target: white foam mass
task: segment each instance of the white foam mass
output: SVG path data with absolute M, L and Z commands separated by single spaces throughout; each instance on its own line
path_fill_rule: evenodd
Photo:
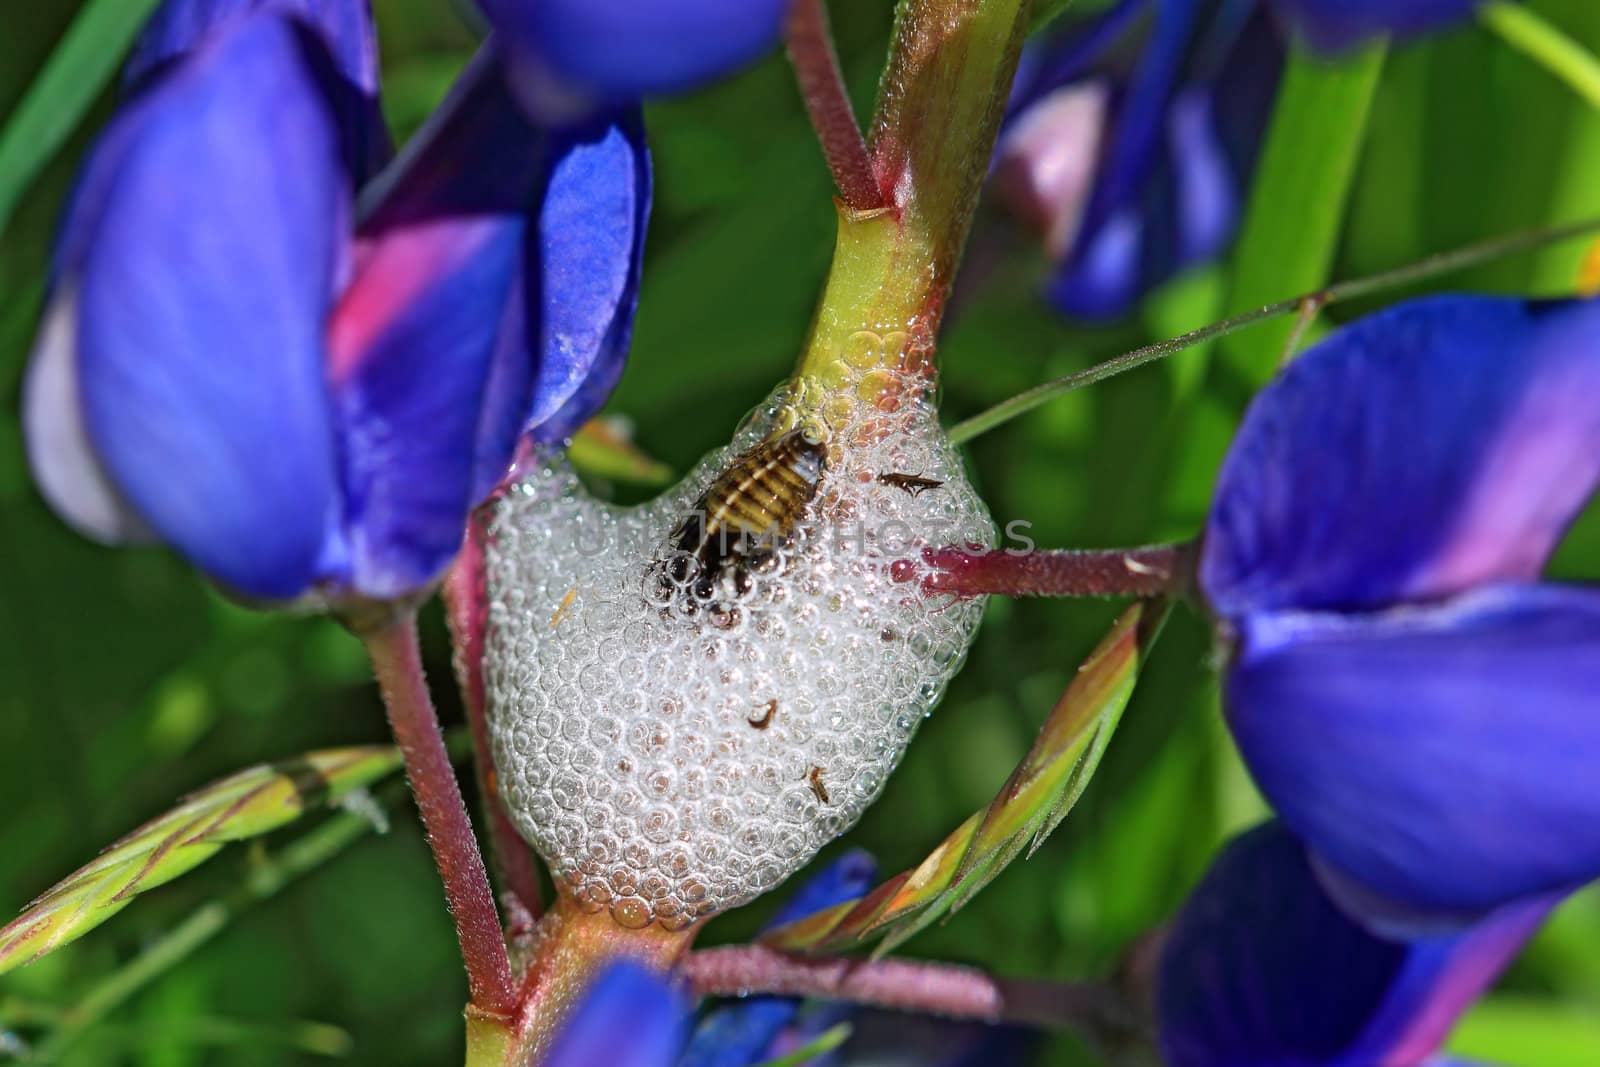
M 755 412 L 728 447 L 708 455 L 680 485 L 644 506 L 621 508 L 591 498 L 559 456 L 535 457 L 493 512 L 486 555 L 490 609 L 485 661 L 489 721 L 501 795 L 516 825 L 586 907 L 608 907 L 622 924 L 678 927 L 771 890 L 855 821 L 882 790 L 913 734 L 963 660 L 981 617 L 982 602 L 922 591 L 923 546 L 994 543 L 994 526 L 924 394 L 905 394 L 893 412 L 851 403 L 824 405 L 828 460 L 816 493 L 770 568 L 758 568 L 732 612 L 682 610 L 682 593 L 662 581 L 672 533 L 712 482 L 747 451 L 797 423 L 792 383 Z M 916 493 L 878 479 L 881 474 L 908 474 L 943 483 Z

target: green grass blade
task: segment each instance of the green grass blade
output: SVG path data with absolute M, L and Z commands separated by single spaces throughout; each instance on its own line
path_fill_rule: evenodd
M 1383 66 L 1384 48 L 1373 45 L 1332 65 L 1298 47 L 1291 52 L 1257 171 L 1235 255 L 1228 310 L 1232 313 L 1247 311 L 1297 293 L 1313 291 L 1328 283 L 1366 130 L 1367 119 Z M 1222 341 L 1221 358 L 1225 367 L 1255 387 L 1271 377 L 1295 324 L 1289 320 L 1279 320 Z
M 4 230 L 22 195 L 83 118 L 105 85 L 114 75 L 128 48 L 159 0 L 88 0 L 0 133 L 0 234 Z
M 988 807 L 968 818 L 915 869 L 897 875 L 863 897 L 774 930 L 762 940 L 787 951 L 836 951 L 882 937 L 877 954 L 888 952 L 934 922 L 960 908 L 1020 855 L 1038 846 L 1068 814 L 1095 771 L 1133 691 L 1138 672 L 1167 615 L 1167 604 L 1143 601 L 1128 608 L 1083 665 L 1041 729 L 1034 745 Z
M 0 974 L 37 959 L 87 933 L 121 910 L 137 895 L 177 878 L 210 858 L 227 843 L 260 836 L 289 823 L 312 808 L 337 803 L 352 792 L 396 772 L 402 764 L 397 750 L 384 745 L 319 751 L 291 760 L 251 768 L 190 795 L 176 808 L 116 842 L 95 859 L 34 901 L 18 918 L 0 931 Z

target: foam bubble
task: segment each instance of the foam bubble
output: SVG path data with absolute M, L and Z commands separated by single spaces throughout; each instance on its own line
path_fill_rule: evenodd
M 882 789 L 915 731 L 962 663 L 983 611 L 981 603 L 921 591 L 922 547 L 956 544 L 994 545 L 995 530 L 925 396 L 908 391 L 890 413 L 875 407 L 835 406 L 826 425 L 828 464 L 814 495 L 768 565 L 748 570 L 749 590 L 696 603 L 666 565 L 671 535 L 710 485 L 744 453 L 796 423 L 797 384 L 790 383 L 759 408 L 728 447 L 711 454 L 677 487 L 647 505 L 620 509 L 591 498 L 560 456 L 536 457 L 495 507 L 486 556 L 490 610 L 485 659 L 489 723 L 502 796 L 515 824 L 583 903 L 608 907 L 626 924 L 681 926 L 769 891 L 855 822 Z M 896 472 L 943 483 L 916 491 L 878 479 Z

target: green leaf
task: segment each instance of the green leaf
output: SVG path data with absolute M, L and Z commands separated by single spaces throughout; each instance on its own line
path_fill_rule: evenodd
M 765 1061 L 755 1067 L 801 1067 L 843 1046 L 852 1034 L 853 1028 L 849 1022 L 843 1022 L 825 1031 L 804 1046 L 792 1052 L 777 1058 Z
M 137 895 L 180 876 L 210 858 L 227 843 L 261 836 L 290 822 L 314 807 L 335 804 L 353 792 L 397 771 L 401 765 L 398 750 L 384 745 L 318 751 L 298 758 L 250 768 L 191 795 L 174 810 L 136 830 L 33 902 L 17 919 L 0 931 L 0 974 L 37 959 L 87 933 L 121 910 Z
M 1234 274 L 1228 302 L 1229 313 L 1240 313 L 1328 284 L 1362 145 L 1369 111 L 1383 65 L 1384 48 L 1374 45 L 1332 65 L 1298 47 L 1291 52 L 1263 150 L 1234 258 Z M 1275 371 L 1295 323 L 1283 318 L 1222 341 L 1221 356 L 1224 367 L 1253 387 L 1264 383 Z
M 1132 693 L 1139 670 L 1168 613 L 1165 603 L 1139 602 L 1127 609 L 1079 670 L 1043 726 L 1033 746 L 988 807 L 972 815 L 914 869 L 895 876 L 860 899 L 848 902 L 772 931 L 763 941 L 788 951 L 837 951 L 882 936 L 878 954 L 886 953 L 938 919 L 959 909 L 1026 849 L 1030 855 L 1070 812 L 1097 768 Z
M 1519 996 L 1491 996 L 1475 1006 L 1460 1024 L 1448 1046 L 1454 1054 L 1483 1062 L 1536 1064 L 1540 1067 L 1587 1067 L 1600 1061 L 1600 1023 L 1591 1012 L 1571 1005 Z
M 28 187 L 76 127 L 114 73 L 130 45 L 159 0 L 88 0 L 0 134 L 0 233 Z
M 568 452 L 570 460 L 582 474 L 614 481 L 651 486 L 664 486 L 673 480 L 672 468 L 646 454 L 631 440 L 631 433 L 624 421 L 614 416 L 593 419 L 584 425 L 574 437 Z
M 1496 0 L 1480 8 L 1480 19 L 1486 27 L 1562 81 L 1592 107 L 1600 108 L 1600 61 L 1593 53 L 1531 8 L 1501 0 Z

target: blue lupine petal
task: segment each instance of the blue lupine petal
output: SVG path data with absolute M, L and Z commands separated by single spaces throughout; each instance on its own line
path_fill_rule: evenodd
M 1459 1015 L 1490 983 L 1536 928 L 1546 911 L 1544 904 L 1503 910 L 1465 933 L 1404 943 L 1378 939 L 1341 912 L 1322 890 L 1301 843 L 1280 823 L 1269 823 L 1237 838 L 1221 854 L 1183 908 L 1162 952 L 1157 993 L 1158 1030 L 1165 1061 L 1172 1067 L 1368 1067 L 1411 1067 L 1429 1060 Z
M 376 33 L 368 0 L 166 0 L 152 16 L 134 46 L 124 70 L 125 83 L 137 88 L 172 62 L 202 46 L 208 35 L 226 28 L 233 21 L 257 11 L 274 12 L 295 18 L 314 31 L 327 51 L 335 75 L 327 88 L 346 134 L 353 167 L 352 178 L 359 183 L 369 177 L 387 160 L 389 141 L 378 102 L 379 70 Z
M 93 148 L 71 194 L 54 249 L 49 293 L 25 381 L 22 419 L 29 463 L 40 490 L 53 509 L 83 535 L 107 544 L 149 539 L 149 528 L 124 499 L 95 452 L 83 417 L 79 362 L 79 312 L 76 275 L 107 207 L 114 203 L 115 185 L 129 151 L 146 125 L 142 114 L 160 101 L 134 104 L 106 129 Z
M 592 983 L 553 1042 L 541 1065 L 550 1067 L 668 1067 L 682 1046 L 687 1024 L 688 1005 L 663 977 L 627 959 L 609 964 Z
M 789 0 L 479 0 L 488 19 L 515 47 L 532 53 L 581 90 L 618 100 L 675 91 L 696 86 L 754 61 L 776 45 Z
M 1156 0 L 1154 32 L 1140 59 L 1137 71 L 1118 109 L 1113 130 L 1105 147 L 1101 173 L 1085 211 L 1082 227 L 1083 238 L 1093 246 L 1101 229 L 1142 201 L 1145 188 L 1159 162 L 1168 110 L 1183 72 L 1184 59 L 1196 30 L 1199 5 L 1192 0 Z
M 459 547 L 467 512 L 505 473 L 529 400 L 533 374 L 523 324 L 529 216 L 539 187 L 546 139 L 528 124 L 504 85 L 494 56 L 488 51 L 476 59 L 411 151 L 379 183 L 381 198 L 360 227 L 354 275 L 329 327 L 331 373 L 346 441 L 344 481 L 354 587 L 371 596 L 390 596 L 425 585 L 448 563 Z
M 1532 579 L 1600 479 L 1600 340 L 1600 301 L 1539 304 L 1504 298 L 1451 296 L 1412 301 L 1363 319 L 1308 351 L 1256 397 L 1224 463 L 1206 532 L 1200 583 L 1214 610 L 1228 619 L 1261 610 L 1370 608 L 1398 600 L 1440 597 L 1486 581 Z
M 1254 163 L 1282 63 L 1282 47 L 1254 0 L 1203 4 L 1190 0 L 1146 0 L 1136 4 L 1123 3 L 1052 47 L 1057 53 L 1034 59 L 1026 88 L 1014 95 L 1008 133 L 1001 139 L 1003 192 L 1021 200 L 1021 211 L 1047 226 L 1048 250 L 1059 265 L 1047 288 L 1048 298 L 1067 315 L 1104 320 L 1126 313 L 1141 296 L 1186 268 L 1220 255 L 1236 232 L 1243 186 Z M 1052 156 L 1066 150 L 1045 140 L 1033 126 L 1034 112 L 1053 107 L 1064 134 L 1078 139 L 1077 158 L 1096 168 L 1088 197 L 1064 179 L 1072 176 Z M 1130 79 L 1118 72 L 1111 52 L 1127 34 L 1136 14 L 1153 11 L 1153 29 Z M 1064 107 L 1063 86 L 1079 88 L 1106 85 L 1107 115 L 1092 127 Z M 1025 149 L 1038 157 L 1030 161 L 1015 158 Z M 1055 177 L 1059 192 L 1043 179 Z M 1033 181 L 1018 183 L 1019 172 Z
M 1273 0 L 1284 21 L 1302 32 L 1313 46 L 1326 53 L 1342 51 L 1370 38 L 1390 34 L 1407 37 L 1443 28 L 1468 18 L 1484 0 Z
M 552 133 L 551 161 L 539 215 L 537 292 L 539 353 L 532 404 L 525 427 L 539 441 L 550 442 L 566 438 L 598 410 L 618 382 L 631 339 L 651 198 L 651 168 L 641 120 L 635 108 L 583 126 Z
M 1226 684 L 1226 708 L 1234 737 L 1263 794 L 1329 866 L 1378 898 L 1370 904 L 1346 893 L 1340 898 L 1391 924 L 1407 911 L 1451 921 L 1481 913 L 1510 900 L 1572 887 L 1600 876 L 1600 783 L 1594 774 L 1594 753 L 1600 750 L 1600 715 L 1595 715 L 1594 694 L 1600 690 L 1600 591 L 1553 586 L 1496 586 L 1428 607 L 1410 607 L 1368 616 L 1267 612 L 1246 621 Z
M 798 1016 L 801 1005 L 799 997 L 755 996 L 720 1006 L 709 1011 L 697 1026 L 678 1067 L 742 1067 L 783 1053 L 771 1046 Z M 876 880 L 877 866 L 871 855 L 861 850 L 851 850 L 810 878 L 784 903 L 768 924 L 768 930 L 794 921 L 865 894 Z
M 77 334 L 78 302 L 75 290 L 70 286 L 55 292 L 45 310 L 25 381 L 22 420 L 29 463 L 41 493 L 53 510 L 85 536 L 109 545 L 150 539 L 150 529 L 125 500 L 93 450 L 84 421 L 79 380 Z
M 335 507 L 334 443 L 323 372 L 321 331 L 331 299 L 340 233 L 348 208 L 338 138 L 298 30 L 281 18 L 254 15 L 219 35 L 117 121 L 137 125 L 128 136 L 110 194 L 84 238 L 93 249 L 61 284 L 77 290 L 81 393 L 90 437 L 115 485 L 150 525 L 215 579 L 249 596 L 293 597 L 320 575 Z M 262 142 L 278 145 L 280 166 L 263 167 Z

